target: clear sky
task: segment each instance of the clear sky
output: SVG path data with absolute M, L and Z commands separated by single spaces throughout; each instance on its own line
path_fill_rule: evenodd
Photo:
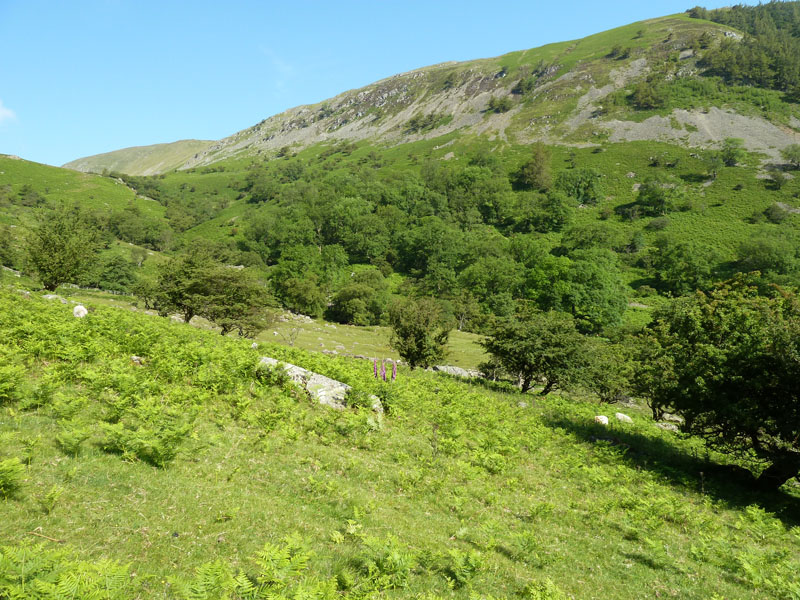
M 582 37 L 639 20 L 685 11 L 695 3 L 670 0 L 567 0 L 542 2 L 534 0 L 327 0 L 263 1 L 91 0 L 0 0 L 0 152 L 56 166 L 80 157 L 128 147 L 187 139 L 220 139 L 293 106 L 318 102 L 337 94 L 401 72 L 450 60 L 470 60 Z M 708 9 L 741 2 L 703 2 Z

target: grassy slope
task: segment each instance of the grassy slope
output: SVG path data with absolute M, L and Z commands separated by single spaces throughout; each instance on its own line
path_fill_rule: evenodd
M 105 170 L 118 172 L 132 175 L 153 175 L 169 171 L 179 167 L 196 154 L 201 152 L 213 143 L 212 141 L 194 140 L 183 140 L 171 143 L 127 148 L 74 160 L 67 163 L 63 167 L 86 172 L 100 173 Z
M 254 573 L 249 557 L 264 545 L 296 531 L 313 554 L 304 577 L 335 578 L 352 594 L 385 586 L 365 568 L 371 563 L 379 575 L 393 572 L 385 553 L 398 552 L 400 578 L 385 597 L 408 597 L 428 591 L 450 597 L 517 597 L 529 584 L 550 580 L 573 598 L 710 597 L 711 591 L 725 598 L 793 597 L 789 588 L 800 566 L 797 496 L 753 496 L 725 478 L 715 479 L 694 445 L 655 428 L 646 416 L 634 410 L 634 425 L 602 429 L 591 423 L 598 406 L 555 396 L 518 406 L 519 394 L 473 387 L 444 376 L 402 370 L 391 390 L 390 412 L 380 425 L 367 411 L 334 412 L 314 405 L 290 389 L 253 381 L 253 367 L 260 351 L 386 395 L 366 362 L 329 358 L 265 344 L 255 353 L 248 345 L 159 319 L 101 307 L 84 320 L 73 319 L 67 307 L 0 291 L 0 347 L 4 356 L 1 380 L 16 369 L 12 395 L 0 405 L 0 460 L 13 456 L 29 460 L 20 492 L 1 502 L 0 539 L 11 545 L 42 541 L 50 550 L 60 547 L 29 532 L 65 541 L 68 555 L 95 562 L 105 557 L 130 565 L 122 597 L 174 598 L 173 576 L 188 578 L 199 565 L 218 559 Z M 116 411 L 128 423 L 155 400 L 163 423 L 178 421 L 191 425 L 175 459 L 162 469 L 100 449 L 109 439 L 104 425 Z M 89 435 L 75 456 L 67 455 L 55 440 L 84 426 Z M 452 570 L 469 555 L 475 569 Z M 144 368 L 130 363 L 133 353 L 144 357 Z M 46 500 L 51 490 L 62 490 L 54 502 Z
M 55 202 L 78 203 L 87 208 L 103 210 L 120 210 L 133 203 L 146 215 L 160 218 L 164 213 L 163 207 L 154 201 L 137 198 L 134 192 L 124 184 L 112 179 L 95 175 L 82 173 L 0 155 L 0 186 L 10 185 L 13 193 L 17 193 L 25 184 L 29 185 L 48 200 Z M 4 209 L 0 215 L 4 222 L 16 223 L 24 219 L 26 214 L 31 212 L 23 207 L 16 206 Z

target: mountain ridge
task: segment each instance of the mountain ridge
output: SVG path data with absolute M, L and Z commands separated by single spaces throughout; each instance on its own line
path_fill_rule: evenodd
M 189 139 L 166 143 L 130 147 L 90 156 L 76 159 L 61 166 L 83 172 L 92 172 L 115 171 L 135 175 L 154 175 L 180 167 L 189 157 L 211 145 L 213 141 Z
M 235 156 L 271 156 L 321 143 L 366 141 L 390 146 L 453 134 L 460 136 L 480 135 L 499 142 L 528 144 L 536 141 L 572 145 L 594 144 L 606 140 L 650 139 L 711 146 L 728 136 L 730 130 L 764 129 L 769 120 L 758 114 L 741 114 L 741 110 L 728 109 L 746 120 L 715 115 L 704 119 L 708 107 L 675 106 L 690 113 L 653 115 L 681 122 L 683 133 L 671 132 L 658 121 L 643 125 L 634 110 L 618 106 L 609 111 L 606 102 L 667 64 L 673 69 L 664 76 L 672 81 L 696 79 L 701 54 L 696 40 L 706 33 L 718 43 L 727 38 L 741 39 L 741 35 L 729 26 L 678 14 L 634 23 L 579 39 L 468 61 L 448 61 L 389 76 L 361 88 L 351 89 L 321 102 L 294 107 L 226 137 L 185 152 L 182 160 L 165 161 L 161 155 L 169 144 L 138 147 L 150 153 L 147 172 L 138 165 L 118 164 L 115 170 L 137 175 L 204 166 Z M 775 157 L 781 148 L 799 140 L 788 122 L 782 131 L 777 126 L 756 136 L 746 136 L 745 147 Z M 98 172 L 111 154 L 119 156 L 134 149 L 126 149 L 73 161 L 64 166 Z M 620 48 L 627 56 L 610 56 L 608 48 Z M 773 148 L 763 142 L 764 136 L 776 141 Z M 712 120 L 702 128 L 698 122 Z

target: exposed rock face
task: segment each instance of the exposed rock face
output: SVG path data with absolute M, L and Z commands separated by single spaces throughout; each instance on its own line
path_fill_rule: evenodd
M 444 365 L 433 366 L 433 371 L 440 372 L 458 377 L 467 378 L 475 378 L 483 376 L 480 371 L 460 368 L 460 367 Z
M 322 404 L 338 410 L 346 409 L 346 396 L 351 386 L 292 364 L 282 362 L 269 357 L 262 357 L 260 364 L 274 368 L 282 367 L 289 376 L 292 381 L 307 391 L 312 398 Z M 383 408 L 379 398 L 372 396 L 373 410 L 379 413 L 383 413 Z
M 616 413 L 615 414 L 615 418 L 619 421 L 623 423 L 633 423 L 633 420 L 627 415 L 623 413 L 618 412 Z
M 656 423 L 656 426 L 664 430 L 674 432 L 679 432 L 679 428 L 676 424 L 672 423 Z

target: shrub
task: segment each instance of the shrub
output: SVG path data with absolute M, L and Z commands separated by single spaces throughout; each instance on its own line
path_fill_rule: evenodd
M 0 494 L 5 498 L 15 495 L 21 486 L 25 468 L 19 458 L 12 458 L 0 461 Z
M 654 219 L 647 224 L 646 228 L 651 231 L 661 231 L 665 229 L 670 225 L 670 221 L 668 217 L 659 217 Z

